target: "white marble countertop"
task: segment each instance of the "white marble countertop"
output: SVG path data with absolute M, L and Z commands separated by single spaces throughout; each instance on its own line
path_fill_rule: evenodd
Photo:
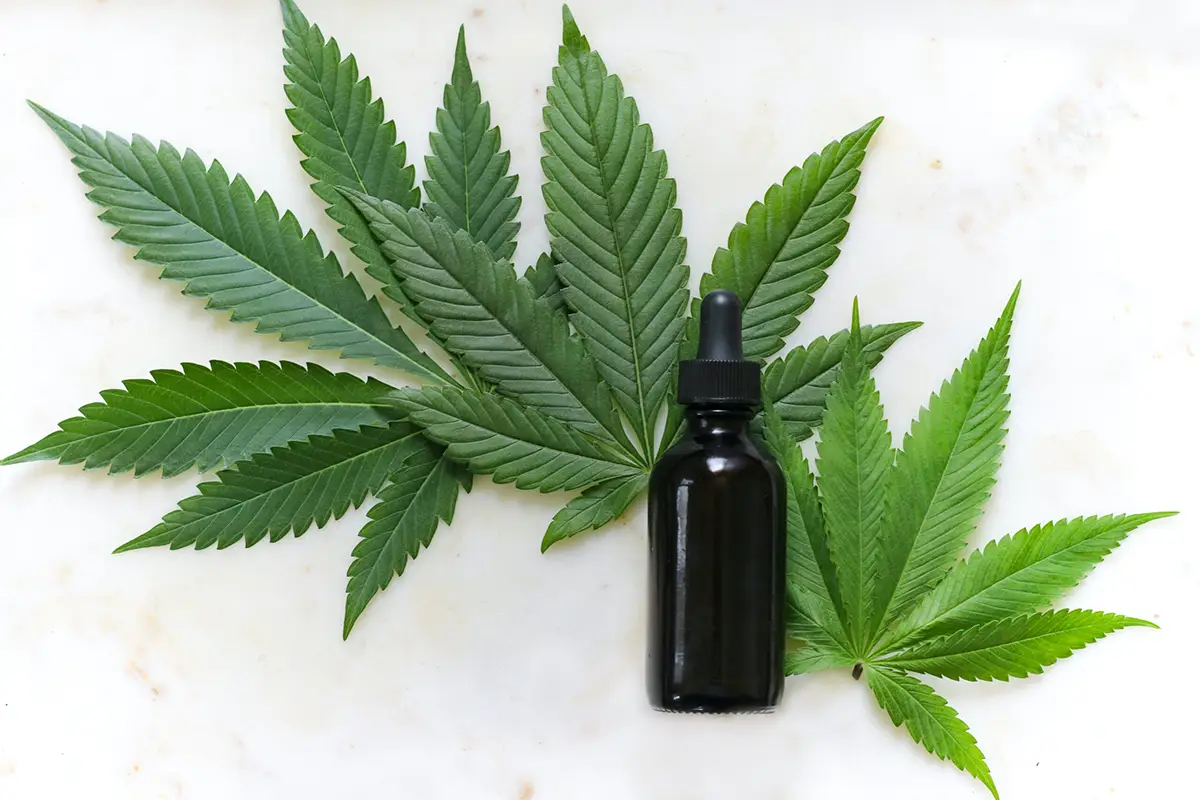
M 844 252 L 795 341 L 843 327 L 856 294 L 869 321 L 924 319 L 926 326 L 897 345 L 877 374 L 896 434 L 985 331 L 1019 278 L 1025 281 L 1012 347 L 1012 418 L 1000 483 L 979 533 L 980 541 L 1041 521 L 1080 514 L 1178 508 L 1184 515 L 1140 529 L 1068 602 L 1152 618 L 1163 630 L 1122 632 L 1031 680 L 996 685 L 935 682 L 977 733 L 1004 797 L 1025 800 L 1185 797 L 1192 785 L 1198 696 L 1187 679 L 1200 654 L 1198 506 L 1200 269 L 1196 260 L 1200 13 L 1180 2 L 702 2 L 577 0 L 579 24 L 638 101 L 677 177 L 694 280 L 750 203 L 810 152 L 880 113 L 888 117 L 869 154 Z M 201 553 L 154 550 L 113 558 L 111 548 L 148 528 L 200 479 L 135 480 L 43 464 L 0 470 L 0 798 L 7 800 L 316 800 L 362 796 L 493 800 L 872 798 L 936 800 L 988 796 L 972 779 L 924 754 L 845 673 L 790 679 L 783 711 L 770 717 L 697 719 L 654 715 L 643 700 L 644 509 L 605 530 L 539 555 L 540 535 L 564 496 L 539 497 L 480 480 L 448 530 L 371 606 L 347 644 L 339 640 L 345 572 L 363 512 L 279 544 Z M 361 372 L 361 367 L 254 334 L 182 297 L 98 222 L 63 148 L 22 101 L 30 97 L 78 122 L 190 146 L 268 190 L 343 257 L 346 253 L 299 168 L 284 113 L 278 9 L 272 1 L 6 0 L 0 12 L 0 234 L 2 244 L 0 450 L 16 451 L 119 381 L 185 361 L 295 359 Z M 545 247 L 537 130 L 559 34 L 556 2 L 306 0 L 304 11 L 357 56 L 419 163 L 449 69 L 456 27 L 465 20 L 474 66 L 522 180 L 520 264 Z

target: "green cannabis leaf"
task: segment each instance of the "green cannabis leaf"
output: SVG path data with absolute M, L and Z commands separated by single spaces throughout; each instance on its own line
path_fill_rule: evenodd
M 339 519 L 351 506 L 358 507 L 368 494 L 372 494 L 425 443 L 415 428 L 406 422 L 396 422 L 386 428 L 364 427 L 356 431 L 338 430 L 329 436 L 312 436 L 252 457 L 216 474 L 219 481 L 201 484 L 198 495 L 182 500 L 177 511 L 170 512 L 158 526 L 118 548 L 118 552 L 163 545 L 176 549 L 192 546 L 201 550 L 214 544 L 223 549 L 243 539 L 248 548 L 269 535 L 273 543 L 290 533 L 301 536 L 314 521 L 321 528 L 330 518 Z
M 373 99 L 369 78 L 359 79 L 358 63 L 352 54 L 343 59 L 337 41 L 327 41 L 318 27 L 311 24 L 291 0 L 280 1 L 284 24 L 285 92 L 292 105 L 285 113 L 298 132 L 293 140 L 306 157 L 300 164 L 315 181 L 312 187 L 315 194 L 328 204 L 327 214 L 340 225 L 340 233 L 352 244 L 352 252 L 363 261 L 367 273 L 384 284 L 387 295 L 405 307 L 407 299 L 391 280 L 387 264 L 367 226 L 338 188 L 354 188 L 408 207 L 419 205 L 420 195 L 414 187 L 414 168 L 406 163 L 406 144 L 396 141 L 396 124 L 386 119 L 382 100 Z
M 547 154 L 543 162 L 547 181 L 542 190 L 549 210 L 546 220 L 553 250 L 562 261 L 556 266 L 573 322 L 634 429 L 647 461 L 651 460 L 655 424 L 665 401 L 684 325 L 688 272 L 683 263 L 685 243 L 681 235 L 682 215 L 676 205 L 675 183 L 668 177 L 665 153 L 654 149 L 650 126 L 641 122 L 634 98 L 626 96 L 620 78 L 609 74 L 598 53 L 592 51 L 568 10 L 564 9 L 563 40 L 543 116 L 548 130 L 541 137 Z
M 473 174 L 492 175 L 509 162 L 486 135 L 487 105 L 480 106 L 462 52 L 439 119 L 430 174 L 443 188 L 426 190 L 438 203 L 419 211 L 350 187 L 343 187 L 389 262 L 394 276 L 433 335 L 487 386 L 399 391 L 395 402 L 469 470 L 539 491 L 569 488 L 584 490 L 555 516 L 542 539 L 542 549 L 618 518 L 643 494 L 654 458 L 673 442 L 682 416 L 675 407 L 664 425 L 669 391 L 686 341 L 688 295 L 681 214 L 666 163 L 636 105 L 564 8 L 563 39 L 544 111 L 544 193 L 552 248 L 519 278 L 508 258 L 511 248 L 472 237 L 464 194 L 507 197 L 512 184 L 492 180 L 485 192 L 471 184 Z M 877 120 L 813 156 L 768 193 L 768 204 L 756 204 L 730 237 L 739 259 L 717 255 L 714 274 L 701 280 L 705 291 L 722 287 L 748 269 L 755 273 L 740 283 L 746 303 L 755 299 L 755 325 L 766 325 L 768 307 L 790 320 L 769 329 L 778 337 L 792 331 L 837 255 L 867 143 L 879 124 Z M 767 366 L 764 390 L 793 434 L 808 436 L 818 424 L 849 337 L 843 332 L 798 349 Z M 869 365 L 919 323 L 898 323 L 865 329 Z M 472 155 L 459 156 L 457 132 L 471 119 L 479 142 Z M 479 164 L 461 180 L 448 163 Z M 743 236 L 745 229 L 771 237 L 764 243 Z
M 585 488 L 616 478 L 629 477 L 639 471 L 633 463 L 614 458 L 585 435 L 535 409 L 494 394 L 483 394 L 448 387 L 440 389 L 429 388 L 399 393 L 397 403 L 408 411 L 411 419 L 423 426 L 431 437 L 447 446 L 450 455 L 466 464 L 474 472 L 491 474 L 497 483 L 514 482 L 519 489 L 534 489 L 544 492 Z
M 437 111 L 437 131 L 429 135 L 433 154 L 424 160 L 431 179 L 423 184 L 430 201 L 424 206 L 429 215 L 447 220 L 453 228 L 462 230 L 486 246 L 499 259 L 510 259 L 515 251 L 519 225 L 515 220 L 521 201 L 513 196 L 517 183 L 516 176 L 509 175 L 510 153 L 501 151 L 500 128 L 490 127 L 490 105 L 482 101 L 480 86 L 474 79 L 467 55 L 464 29 L 460 26 L 451 81 L 445 88 L 443 107 Z M 361 191 L 387 199 L 366 188 Z
M 175 476 L 196 466 L 201 472 L 232 463 L 300 438 L 368 425 L 384 425 L 396 415 L 386 400 L 391 387 L 373 379 L 365 381 L 345 373 L 332 374 L 318 365 L 228 363 L 216 361 L 208 367 L 185 363 L 180 370 L 156 370 L 150 379 L 125 380 L 123 389 L 100 392 L 104 402 L 89 404 L 80 409 L 82 416 L 62 421 L 59 430 L 4 460 L 5 465 L 52 458 L 64 464 L 82 463 L 87 470 L 108 466 L 110 475 L 130 471 L 137 477 L 161 468 L 164 476 Z
M 1037 526 L 993 542 L 955 564 L 981 513 L 999 464 L 1008 413 L 1008 348 L 1019 285 L 992 329 L 920 413 L 898 452 L 893 452 L 879 397 L 869 373 L 871 332 L 859 324 L 857 301 L 838 372 L 829 391 L 814 477 L 792 431 L 775 406 L 766 410 L 766 441 L 779 458 L 788 489 L 789 634 L 795 644 L 785 664 L 790 675 L 852 665 L 855 678 L 865 673 L 870 690 L 896 726 L 905 726 L 916 741 L 981 781 L 998 798 L 997 790 L 975 738 L 947 702 L 909 672 L 967 681 L 1023 679 L 1122 627 L 1156 627 L 1143 620 L 1090 610 L 1047 610 L 1138 526 L 1174 512 L 1066 520 Z
M 783 338 L 796 329 L 799 315 L 813 304 L 812 294 L 826 281 L 826 270 L 839 256 L 837 245 L 849 231 L 846 219 L 855 202 L 853 191 L 858 182 L 867 146 L 883 120 L 879 117 L 839 141 L 828 144 L 820 154 L 814 154 L 768 190 L 763 201 L 751 205 L 744 222 L 735 226 L 728 239 L 728 247 L 716 250 L 711 273 L 701 279 L 701 294 L 721 288 L 736 292 L 743 306 L 743 348 L 746 359 L 762 360 L 778 352 L 784 345 Z M 689 325 L 688 358 L 695 350 L 699 326 Z M 692 320 L 699 318 L 694 310 Z
M 422 546 L 428 546 L 441 520 L 449 524 L 452 520 L 460 486 L 470 491 L 470 476 L 444 456 L 440 448 L 427 441 L 414 446 L 399 469 L 389 475 L 383 490 L 375 492 L 378 502 L 367 512 L 371 521 L 360 532 L 361 541 L 353 552 L 353 561 L 348 571 L 347 606 L 342 637 L 348 637 L 353 625 L 376 593 L 387 588 L 393 576 L 402 574 L 408 560 L 416 558 Z
M 401 386 L 291 363 L 185 365 L 124 382 L 3 464 L 51 459 L 135 476 L 221 470 L 149 531 L 118 549 L 227 547 L 302 534 L 375 496 L 348 571 L 343 636 L 348 635 L 373 597 L 401 574 L 452 513 L 473 472 L 528 490 L 579 492 L 554 516 L 542 538 L 542 549 L 617 519 L 644 494 L 653 460 L 675 439 L 683 415 L 669 400 L 679 359 L 694 346 L 681 213 L 666 162 L 636 104 L 563 8 L 563 39 L 543 112 L 544 186 L 551 249 L 519 274 L 515 266 L 519 182 L 468 59 L 466 32 L 460 27 L 421 182 L 358 60 L 306 18 L 293 0 L 281 0 L 286 111 L 312 189 L 384 299 L 422 328 L 440 352 L 423 350 L 296 217 L 215 161 L 137 136 L 128 140 L 75 124 L 37 105 L 35 110 L 66 145 L 105 222 L 148 263 L 235 322 L 254 322 L 257 330 L 402 373 L 423 386 Z M 881 123 L 877 119 L 812 155 L 751 207 L 701 281 L 701 292 L 733 287 L 746 306 L 746 337 L 755 358 L 767 361 L 763 385 L 780 434 L 805 439 L 818 426 L 853 337 L 846 330 L 785 353 L 780 352 L 838 255 L 868 144 Z M 802 606 L 823 590 L 831 600 L 808 614 L 800 633 L 820 629 L 853 659 L 842 633 L 834 565 L 822 550 L 821 582 L 806 586 Z M 865 326 L 856 334 L 863 375 L 918 322 Z M 907 636 L 956 618 L 959 607 L 930 607 L 899 634 Z M 855 617 L 860 640 L 874 623 L 874 608 Z M 837 549 L 859 534 L 836 523 Z M 815 484 L 802 512 L 815 527 Z M 811 528 L 809 547 L 824 548 L 824 532 Z M 864 582 L 855 602 L 875 602 Z
M 546 300 L 537 298 L 531 285 L 519 280 L 511 264 L 495 260 L 490 250 L 461 230 L 456 232 L 420 211 L 358 195 L 353 198 L 390 257 L 416 307 L 444 345 L 504 395 L 525 400 L 525 404 L 606 443 L 635 455 L 628 441 L 608 388 L 602 382 L 584 345 L 571 335 L 566 317 L 556 311 Z
M 974 737 L 953 708 L 927 685 L 902 672 L 885 667 L 870 665 L 866 670 L 868 686 L 895 726 L 904 726 L 913 738 L 932 754 L 955 765 L 980 781 L 995 797 L 999 796 L 989 769 Z

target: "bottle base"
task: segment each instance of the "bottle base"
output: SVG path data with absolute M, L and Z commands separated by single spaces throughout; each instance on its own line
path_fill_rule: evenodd
M 651 706 L 654 710 L 665 713 L 714 715 L 719 714 L 771 714 L 776 710 L 777 704 L 768 700 L 709 696 L 711 697 L 673 697 L 666 699 L 651 699 Z
M 705 707 L 689 708 L 667 708 L 654 706 L 652 710 L 667 714 L 692 715 L 769 715 L 775 713 L 776 707 L 746 708 L 709 708 Z

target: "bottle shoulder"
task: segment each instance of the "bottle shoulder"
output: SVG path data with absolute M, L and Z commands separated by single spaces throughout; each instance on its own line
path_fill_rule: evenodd
M 702 474 L 759 473 L 773 481 L 782 481 L 782 473 L 776 461 L 763 444 L 754 440 L 752 436 L 744 435 L 723 440 L 702 441 L 692 437 L 686 437 L 669 449 L 657 462 L 652 473 L 652 483 L 666 479 L 678 479 Z

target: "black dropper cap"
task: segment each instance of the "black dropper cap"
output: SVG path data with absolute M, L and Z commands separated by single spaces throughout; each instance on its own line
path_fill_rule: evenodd
M 700 404 L 754 406 L 761 404 L 761 366 L 757 363 L 743 359 L 741 331 L 741 305 L 736 293 L 726 290 L 715 290 L 705 296 L 701 304 L 699 320 L 700 330 L 698 352 L 695 359 L 682 361 L 679 369 L 678 401 L 684 405 Z

